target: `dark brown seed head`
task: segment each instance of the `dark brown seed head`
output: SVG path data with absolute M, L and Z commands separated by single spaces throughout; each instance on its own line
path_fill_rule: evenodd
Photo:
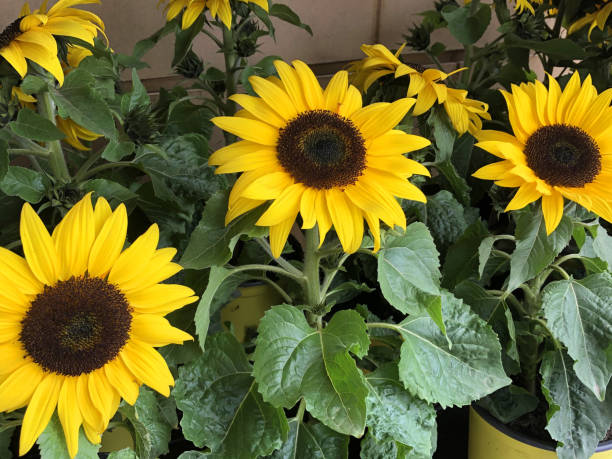
M 0 49 L 1 49 L 9 45 L 15 38 L 21 34 L 20 25 L 22 18 L 18 18 L 6 27 L 0 34 Z

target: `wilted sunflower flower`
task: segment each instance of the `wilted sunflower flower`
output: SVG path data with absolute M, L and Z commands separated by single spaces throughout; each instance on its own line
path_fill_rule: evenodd
M 352 80 L 359 88 L 365 91 L 378 79 L 385 75 L 394 73 L 395 79 L 409 74 L 410 82 L 406 97 L 417 97 L 412 114 L 416 116 L 421 115 L 431 108 L 435 102 L 442 103 L 446 100 L 447 86 L 440 82 L 452 75 L 466 69 L 461 68 L 449 73 L 443 72 L 437 69 L 421 69 L 403 63 L 398 59 L 404 45 L 394 54 L 381 44 L 369 45 L 364 44 L 360 47 L 367 57 L 353 64 L 349 69 L 353 73 Z
M 530 2 L 534 2 L 539 4 L 543 4 L 543 0 L 516 0 L 515 11 L 516 11 L 520 14 L 522 14 L 525 9 L 527 9 L 532 13 L 530 14 L 535 14 L 535 10 Z
M 69 144 L 77 150 L 86 151 L 90 150 L 91 148 L 85 145 L 80 141 L 83 141 L 91 142 L 103 136 L 93 132 L 79 125 L 69 118 L 63 119 L 58 115 L 56 118 L 56 126 L 67 136 L 63 140 Z
M 206 7 L 209 9 L 211 14 L 214 18 L 218 18 L 225 24 L 228 29 L 231 28 L 232 16 L 230 0 L 159 0 L 158 5 L 169 2 L 165 9 L 166 13 L 167 21 L 172 21 L 184 8 L 181 27 L 185 29 L 189 28 L 202 13 Z M 238 0 L 244 3 L 253 3 L 268 11 L 268 0 Z
M 52 74 L 58 81 L 61 86 L 65 77 L 58 56 L 58 50 L 55 35 L 77 38 L 92 44 L 99 31 L 103 33 L 104 25 L 98 16 L 90 12 L 73 8 L 74 5 L 92 3 L 92 0 L 61 0 L 47 10 L 45 0 L 39 9 L 31 12 L 28 3 L 23 6 L 19 18 L 10 23 L 0 34 L 0 54 L 19 74 L 23 79 L 27 72 L 26 58 L 36 63 Z
M 483 167 L 474 174 L 476 178 L 495 180 L 497 185 L 507 187 L 520 187 L 507 207 L 506 211 L 519 209 L 542 197 L 542 209 L 548 235 L 554 230 L 563 216 L 564 197 L 576 202 L 608 221 L 612 221 L 612 195 L 609 190 L 612 179 L 612 123 L 612 88 L 598 95 L 589 75 L 581 85 L 579 74 L 575 72 L 562 92 L 556 80 L 549 76 L 549 90 L 539 81 L 512 87 L 512 93 L 502 91 L 507 103 L 510 121 L 514 135 L 492 130 L 484 130 L 477 134 L 477 146 L 504 160 Z
M 280 256 L 298 212 L 302 215 L 303 228 L 308 229 L 318 225 L 320 243 L 333 224 L 345 252 L 353 253 L 360 247 L 364 231 L 363 218 L 367 222 L 374 239 L 375 251 L 380 247 L 379 219 L 392 227 L 396 225 L 405 227 L 405 216 L 394 196 L 425 202 L 425 195 L 407 179 L 414 174 L 429 175 L 428 170 L 419 163 L 404 157 L 403 153 L 420 149 L 430 144 L 429 140 L 394 129 L 414 104 L 414 100 L 405 98 L 392 103 L 379 103 L 363 107 L 360 92 L 348 83 L 348 74 L 344 71 L 338 72 L 323 91 L 309 67 L 301 61 L 293 61 L 293 68 L 282 61 L 275 61 L 279 77 L 261 78 L 253 75 L 249 80 L 258 97 L 240 94 L 231 97 L 245 109 L 232 117 L 218 117 L 211 120 L 219 127 L 244 139 L 217 151 L 210 157 L 209 164 L 218 166 L 216 173 L 242 172 L 231 191 L 226 222 L 268 201 L 274 201 L 255 224 L 270 227 L 270 238 L 273 255 Z
M 449 118 L 456 131 L 461 135 L 468 131 L 475 136 L 477 132 L 482 129 L 482 118 L 490 120 L 491 116 L 488 112 L 488 104 L 474 99 L 467 98 L 468 91 L 464 90 L 451 88 L 447 88 L 447 96 L 444 102 L 444 107 Z
M 596 26 L 603 31 L 609 17 L 612 12 L 612 2 L 600 6 L 593 12 L 585 14 L 585 16 L 571 24 L 568 30 L 568 34 L 571 34 L 583 28 L 585 25 L 590 24 L 588 35 L 589 41 L 592 32 Z
M 172 248 L 156 249 L 159 235 L 157 226 L 153 225 L 129 247 L 123 251 L 127 228 L 126 208 L 122 203 L 113 211 L 102 197 L 93 208 L 89 194 L 70 210 L 50 235 L 33 209 L 26 203 L 22 209 L 20 230 L 25 258 L 0 247 L 0 407 L 0 411 L 11 411 L 27 406 L 21 429 L 19 454 L 25 454 L 44 430 L 56 408 L 63 427 L 69 454 L 73 458 L 78 450 L 78 437 L 81 424 L 89 441 L 98 444 L 122 397 L 129 405 L 136 402 L 141 384 L 146 384 L 167 397 L 174 381 L 163 357 L 153 348 L 192 339 L 190 335 L 170 325 L 164 315 L 194 301 L 193 291 L 185 286 L 160 283 L 182 269 L 171 261 L 177 250 Z

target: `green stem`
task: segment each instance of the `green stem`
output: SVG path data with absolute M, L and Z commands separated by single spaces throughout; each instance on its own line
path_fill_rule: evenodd
M 537 323 L 544 329 L 551 339 L 556 349 L 562 349 L 561 345 L 554 336 L 550 329 L 548 328 L 547 323 L 543 320 L 539 318 L 533 318 L 532 320 Z
M 264 276 L 257 276 L 252 278 L 255 280 L 259 280 L 262 281 L 266 283 L 276 290 L 283 298 L 284 301 L 288 304 L 292 304 L 293 302 L 292 298 L 291 298 L 283 288 L 275 282 L 268 278 Z
M 237 57 L 234 47 L 234 35 L 232 30 L 224 26 L 222 27 L 223 33 L 223 47 L 222 49 L 224 56 L 226 80 L 225 84 L 226 90 L 226 95 L 225 114 L 228 116 L 232 116 L 236 111 L 236 105 L 233 101 L 229 100 L 229 97 L 236 93 L 236 83 L 234 71 L 233 71 Z
M 49 165 L 56 179 L 60 182 L 65 184 L 70 182 L 71 179 L 60 141 L 54 141 L 46 142 L 49 149 Z M 39 112 L 56 126 L 56 113 L 55 104 L 53 101 L 49 92 L 45 92 L 37 95 Z
M 296 418 L 298 425 L 299 429 L 299 425 L 302 421 L 304 416 L 306 405 L 304 398 L 300 399 L 300 402 L 296 416 Z
M 569 280 L 570 279 L 570 275 L 560 266 L 556 264 L 550 266 L 552 267 L 552 268 L 561 274 L 561 275 L 565 280 Z
M 274 259 L 276 263 L 277 263 L 288 272 L 294 275 L 303 278 L 304 274 L 299 269 L 294 266 L 288 261 L 281 256 L 274 258 L 269 243 L 263 238 L 256 238 L 257 243 Z
M 336 275 L 340 270 L 343 265 L 350 255 L 345 253 L 339 260 L 337 267 L 326 275 L 324 279 L 323 284 L 321 288 L 321 298 L 325 298 L 330 287 Z
M 45 157 L 49 157 L 50 153 L 48 149 L 42 147 L 38 144 L 28 139 L 19 136 L 8 129 L 3 132 L 8 132 L 11 136 L 12 140 L 16 143 L 23 149 L 27 150 L 31 150 L 36 156 Z
M 316 228 L 305 230 L 305 241 L 306 239 L 304 258 L 304 274 L 306 278 L 306 282 L 305 291 L 307 304 L 312 307 L 316 307 L 320 305 L 322 301 L 319 273 L 319 263 L 320 259 L 317 253 L 318 243 L 318 233 Z
M 279 267 L 262 264 L 249 264 L 247 265 L 243 265 L 231 268 L 235 274 L 236 273 L 242 271 L 254 270 L 271 272 L 283 275 L 294 279 L 300 282 L 304 281 L 304 275 L 296 275 L 287 271 L 286 269 Z
M 555 265 L 559 266 L 566 262 L 567 261 L 574 259 L 582 259 L 582 256 L 579 254 L 569 254 L 567 255 L 566 255 L 557 259 Z
M 37 156 L 45 158 L 49 158 L 49 152 L 47 151 L 41 152 L 37 150 L 35 150 L 24 148 L 9 148 L 8 153 L 12 155 L 30 155 Z

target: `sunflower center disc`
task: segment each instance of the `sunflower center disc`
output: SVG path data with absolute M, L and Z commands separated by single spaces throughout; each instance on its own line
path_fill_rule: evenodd
M 541 179 L 553 186 L 576 187 L 580 188 L 594 180 L 601 171 L 601 157 L 599 149 L 594 139 L 579 127 L 562 124 L 541 127 L 531 135 L 527 141 L 525 149 L 527 164 L 535 173 Z
M 36 296 L 22 321 L 20 340 L 29 356 L 38 364 L 48 371 L 70 376 L 75 376 L 96 370 L 115 358 L 128 339 L 132 317 L 129 305 L 125 297 L 116 287 L 98 277 L 73 277 L 65 281 L 60 281 L 51 287 L 45 286 L 43 292 Z
M 20 35 L 21 32 L 20 27 L 21 19 L 23 18 L 18 18 L 6 27 L 0 34 L 0 49 L 1 49 L 9 45 L 16 37 Z
M 355 183 L 365 168 L 365 152 L 364 140 L 359 130 L 350 120 L 330 111 L 324 110 L 312 110 L 300 114 L 280 130 L 277 149 L 279 161 L 284 169 L 298 182 L 310 187 L 320 189 L 327 189 L 346 186 Z

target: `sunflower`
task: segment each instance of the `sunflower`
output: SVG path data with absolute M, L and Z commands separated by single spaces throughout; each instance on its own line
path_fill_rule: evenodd
M 482 128 L 482 118 L 490 120 L 491 116 L 488 112 L 488 104 L 474 99 L 467 98 L 468 91 L 464 90 L 451 88 L 447 88 L 447 96 L 444 105 L 445 110 L 455 130 L 461 135 L 468 131 L 475 136 Z
M 214 18 L 218 18 L 225 24 L 228 29 L 231 28 L 232 18 L 232 14 L 229 0 L 159 0 L 158 5 L 169 2 L 166 8 L 166 13 L 167 21 L 171 21 L 184 9 L 181 27 L 185 29 L 189 28 L 206 8 L 210 9 L 211 14 Z M 268 11 L 268 0 L 239 0 L 244 3 L 253 3 Z
M 568 30 L 568 34 L 571 34 L 583 28 L 585 25 L 590 24 L 588 35 L 589 41 L 592 31 L 597 27 L 603 31 L 606 25 L 608 18 L 612 12 L 612 3 L 606 3 L 606 4 L 598 6 L 596 11 L 585 14 L 585 16 L 571 24 Z
M 27 72 L 26 58 L 36 63 L 53 75 L 61 85 L 64 79 L 64 74 L 57 55 L 58 51 L 55 36 L 66 36 L 80 39 L 92 44 L 99 31 L 103 32 L 104 25 L 98 16 L 87 11 L 77 9 L 71 7 L 80 4 L 94 3 L 96 0 L 61 0 L 48 10 L 44 1 L 40 9 L 31 12 L 27 3 L 23 6 L 19 18 L 10 23 L 0 34 L 0 54 L 19 74 L 23 79 Z
M 506 211 L 519 209 L 542 197 L 542 209 L 548 235 L 554 231 L 563 215 L 564 197 L 578 203 L 608 221 L 612 221 L 612 195 L 609 190 L 612 179 L 612 123 L 612 88 L 598 95 L 589 74 L 581 84 L 579 73 L 575 72 L 562 92 L 556 80 L 549 76 L 549 90 L 539 81 L 512 87 L 512 94 L 502 91 L 507 103 L 510 121 L 514 135 L 492 130 L 483 130 L 476 136 L 479 141 L 476 145 L 503 160 L 483 167 L 474 174 L 476 178 L 495 180 L 497 185 L 507 187 L 519 187 L 517 193 L 507 206 Z
M 157 226 L 153 225 L 128 248 L 123 250 L 127 227 L 126 207 L 121 203 L 113 212 L 106 201 L 100 197 L 94 209 L 89 194 L 70 210 L 50 235 L 33 209 L 26 203 L 22 208 L 20 230 L 25 258 L 0 247 L 0 387 L 0 411 L 11 411 L 27 406 L 22 424 L 19 449 L 21 456 L 27 452 L 47 425 L 56 407 L 63 428 L 70 457 L 74 457 L 78 450 L 78 437 L 81 424 L 88 439 L 97 443 L 117 409 L 121 398 L 134 405 L 142 383 L 167 396 L 174 380 L 162 356 L 153 348 L 192 339 L 190 335 L 170 325 L 164 315 L 194 301 L 193 291 L 185 286 L 159 283 L 178 272 L 182 268 L 170 261 L 177 251 L 172 248 L 156 249 L 159 235 Z
M 219 128 L 245 139 L 216 151 L 210 158 L 209 164 L 219 166 L 215 173 L 243 172 L 231 191 L 226 222 L 270 200 L 274 201 L 255 224 L 270 227 L 271 250 L 276 257 L 280 255 L 298 213 L 302 216 L 302 228 L 309 229 L 318 224 L 320 244 L 333 224 L 345 252 L 355 252 L 361 244 L 364 230 L 363 219 L 367 220 L 377 251 L 380 244 L 379 219 L 391 226 L 398 225 L 405 228 L 405 216 L 394 196 L 425 202 L 425 195 L 407 179 L 413 174 L 430 175 L 424 166 L 401 155 L 430 145 L 430 140 L 393 129 L 405 116 L 414 103 L 413 99 L 405 98 L 392 103 L 377 103 L 363 108 L 359 90 L 348 84 L 348 74 L 344 71 L 338 72 L 323 91 L 309 67 L 301 61 L 293 61 L 293 67 L 281 61 L 276 61 L 275 66 L 280 78 L 272 77 L 265 79 L 253 75 L 249 80 L 258 97 L 243 94 L 233 95 L 232 99 L 245 108 L 232 117 L 217 117 L 212 120 Z
M 56 126 L 67 136 L 63 140 L 79 151 L 89 151 L 91 148 L 83 144 L 81 140 L 91 142 L 103 136 L 93 132 L 79 125 L 69 118 L 64 119 L 58 115 L 56 118 Z
M 360 49 L 368 56 L 360 61 L 354 62 L 349 69 L 352 73 L 352 82 L 365 92 L 378 79 L 389 74 L 394 74 L 395 79 L 406 75 L 410 75 L 410 82 L 407 93 L 407 97 L 417 97 L 412 114 L 418 116 L 429 110 L 435 102 L 442 103 L 446 100 L 448 87 L 440 82 L 452 75 L 466 69 L 461 68 L 448 73 L 443 72 L 437 69 L 425 69 L 415 64 L 407 65 L 400 61 L 399 57 L 404 45 L 394 54 L 381 44 L 369 45 L 363 44 Z

